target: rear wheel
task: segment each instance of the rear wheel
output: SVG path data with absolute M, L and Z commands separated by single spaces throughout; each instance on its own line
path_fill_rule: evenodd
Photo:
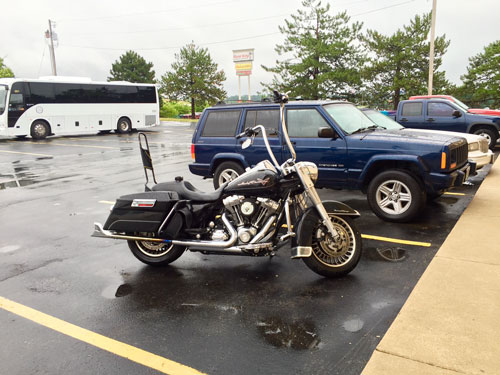
M 354 224 L 351 218 L 337 216 L 329 213 L 330 219 L 337 233 L 337 237 L 333 238 L 319 218 L 315 228 L 312 234 L 312 255 L 306 258 L 302 258 L 305 264 L 313 271 L 323 276 L 331 278 L 344 276 L 353 270 L 359 261 L 362 249 L 361 236 Z
M 175 261 L 182 255 L 186 248 L 182 246 L 163 243 L 148 241 L 140 241 L 128 240 L 128 246 L 135 257 L 143 263 L 153 266 L 164 266 Z
M 45 122 L 41 121 L 36 121 L 31 125 L 31 129 L 30 133 L 33 139 L 37 140 L 41 140 L 46 138 L 50 133 L 49 127 Z
M 123 134 L 131 132 L 132 129 L 130 120 L 127 118 L 124 117 L 120 118 L 117 124 L 117 131 L 118 133 Z
M 475 129 L 474 134 L 482 136 L 488 140 L 488 144 L 490 149 L 494 148 L 498 138 L 498 133 L 489 128 L 480 128 L 476 130 Z
M 222 163 L 216 168 L 213 179 L 214 188 L 217 189 L 225 183 L 233 180 L 245 172 L 243 168 L 240 164 L 231 161 L 227 161 Z

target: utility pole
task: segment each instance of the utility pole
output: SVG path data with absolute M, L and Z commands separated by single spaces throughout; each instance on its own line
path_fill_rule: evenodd
M 436 9 L 436 4 L 437 0 L 433 0 L 432 16 L 431 21 L 431 28 L 430 43 L 429 64 L 429 68 L 428 91 L 428 95 L 432 95 L 433 85 L 433 80 L 434 58 L 434 47 L 435 31 Z
M 55 76 L 57 76 L 56 64 L 54 46 L 53 34 L 52 27 L 52 23 L 50 19 L 49 20 L 49 25 L 48 36 L 50 39 L 50 44 L 49 44 L 51 60 L 52 74 Z

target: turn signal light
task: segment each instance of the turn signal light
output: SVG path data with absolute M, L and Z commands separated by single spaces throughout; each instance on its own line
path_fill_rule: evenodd
M 191 156 L 192 160 L 196 161 L 195 160 L 195 144 L 191 144 Z
M 446 153 L 444 152 L 442 152 L 441 167 L 441 169 L 446 169 Z

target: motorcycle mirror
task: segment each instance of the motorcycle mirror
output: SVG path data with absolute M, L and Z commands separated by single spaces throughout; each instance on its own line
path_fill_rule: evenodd
M 242 144 L 242 149 L 246 149 L 247 148 L 252 144 L 252 140 L 251 138 L 247 138 Z

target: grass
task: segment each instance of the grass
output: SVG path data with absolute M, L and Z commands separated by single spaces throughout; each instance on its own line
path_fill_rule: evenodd
M 199 121 L 196 119 L 190 119 L 172 118 L 160 118 L 160 121 L 167 121 L 184 122 L 188 122 Z

